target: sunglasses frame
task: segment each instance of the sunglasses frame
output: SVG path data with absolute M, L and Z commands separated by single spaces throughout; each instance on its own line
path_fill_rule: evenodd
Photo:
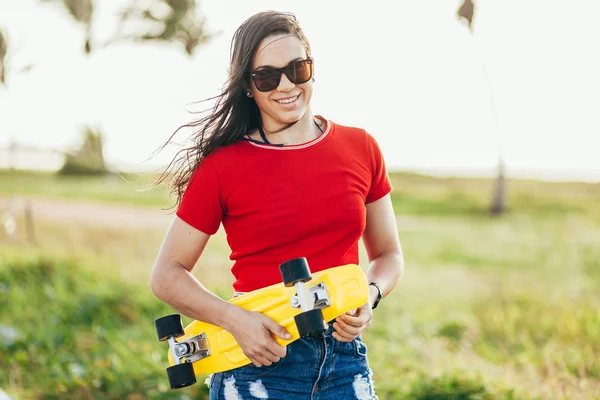
M 281 75 L 285 73 L 288 80 L 296 85 L 302 84 L 307 82 L 313 77 L 314 71 L 314 59 L 311 57 L 304 59 L 296 60 L 292 61 L 285 66 L 280 68 L 270 67 L 260 67 L 253 71 L 250 76 L 254 83 L 257 90 L 261 92 L 268 92 L 274 90 L 279 86 L 281 79 Z M 268 90 L 263 90 L 259 89 L 255 79 L 255 75 L 260 71 L 266 69 L 274 71 L 279 73 L 279 79 L 276 86 L 272 89 Z M 286 70 L 293 66 L 294 64 L 299 62 L 307 62 L 309 66 L 310 72 L 310 76 L 305 81 L 301 82 L 294 82 L 287 73 Z

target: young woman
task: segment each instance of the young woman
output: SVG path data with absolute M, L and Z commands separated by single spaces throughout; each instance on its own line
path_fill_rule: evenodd
M 375 397 L 365 345 L 360 336 L 370 326 L 376 304 L 394 289 L 402 274 L 403 260 L 390 196 L 391 186 L 381 152 L 374 138 L 362 129 L 343 126 L 312 113 L 310 106 L 313 90 L 314 61 L 307 40 L 293 15 L 279 12 L 264 12 L 252 16 L 239 27 L 233 38 L 228 82 L 209 115 L 187 126 L 197 127 L 195 143 L 174 160 L 175 174 L 173 188 L 177 196 L 177 212 L 157 257 L 152 276 L 152 289 L 156 296 L 186 316 L 221 326 L 232 334 L 252 363 L 238 369 L 211 375 L 211 399 L 371 399 Z M 216 233 L 222 223 L 231 249 L 235 294 L 245 293 L 280 282 L 279 264 L 298 257 L 306 257 L 312 272 L 350 263 L 358 264 L 358 242 L 362 236 L 369 258 L 369 302 L 352 313 L 337 318 L 323 334 L 302 338 L 284 347 L 279 345 L 273 337 L 289 338 L 284 328 L 263 314 L 247 311 L 223 300 L 209 291 L 191 273 L 211 235 Z

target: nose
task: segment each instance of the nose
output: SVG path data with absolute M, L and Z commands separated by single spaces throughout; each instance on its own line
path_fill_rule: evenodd
M 283 92 L 288 92 L 294 88 L 295 84 L 290 81 L 285 73 L 283 73 L 282 72 L 280 81 L 277 90 Z

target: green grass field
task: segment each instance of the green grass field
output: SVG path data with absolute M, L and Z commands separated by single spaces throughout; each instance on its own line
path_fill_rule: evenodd
M 486 211 L 492 192 L 491 180 L 443 179 L 393 173 L 393 199 L 406 261 L 406 274 L 397 289 L 377 308 L 373 325 L 364 335 L 380 399 L 445 400 L 492 400 L 525 399 L 594 400 L 600 398 L 600 184 L 508 181 L 506 215 L 491 218 Z M 35 226 L 41 241 L 35 248 L 26 244 L 8 244 L 6 235 L 0 234 L 0 386 L 18 399 L 129 399 L 206 398 L 206 388 L 201 383 L 178 392 L 168 391 L 164 373 L 166 348 L 154 338 L 153 319 L 171 310 L 152 296 L 147 282 L 164 229 L 128 230 L 39 220 Z M 150 183 L 147 176 L 129 177 L 129 181 L 100 178 L 60 179 L 48 174 L 0 172 L 0 197 L 12 194 L 90 199 L 135 204 L 158 209 L 170 205 L 164 188 L 143 192 L 136 191 Z M 212 238 L 194 274 L 224 299 L 231 295 L 228 250 L 223 232 Z M 361 247 L 362 266 L 366 268 L 365 253 Z

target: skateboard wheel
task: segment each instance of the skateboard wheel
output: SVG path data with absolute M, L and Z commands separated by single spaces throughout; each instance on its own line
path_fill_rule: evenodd
M 184 329 L 182 323 L 180 314 L 172 314 L 159 318 L 155 320 L 155 326 L 157 333 L 159 341 L 163 341 L 168 340 L 168 338 L 172 336 L 177 338 L 184 335 Z
M 294 286 L 297 282 L 306 282 L 311 280 L 311 276 L 308 264 L 307 259 L 303 257 L 290 260 L 283 263 L 279 265 L 280 272 L 285 286 L 288 287 Z
M 327 330 L 327 325 L 324 319 L 323 314 L 321 309 L 313 309 L 299 314 L 294 317 L 297 328 L 301 337 L 316 333 L 320 333 Z
M 171 389 L 178 389 L 190 386 L 196 383 L 196 378 L 193 367 L 192 363 L 186 362 L 185 363 L 174 365 L 166 369 Z

